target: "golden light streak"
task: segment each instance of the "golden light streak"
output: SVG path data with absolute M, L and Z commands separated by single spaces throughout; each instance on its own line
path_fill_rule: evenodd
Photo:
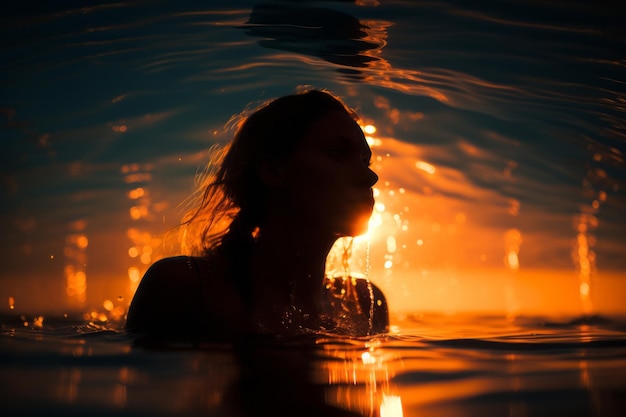
M 154 168 L 152 164 L 145 164 L 133 163 L 122 166 L 121 171 L 124 176 L 124 181 L 129 184 L 134 184 L 134 188 L 127 192 L 127 198 L 132 202 L 128 212 L 131 220 L 144 222 L 154 220 L 157 213 L 162 212 L 167 206 L 167 202 L 154 203 L 147 188 L 146 183 L 150 182 L 152 178 L 150 173 Z M 161 243 L 160 239 L 156 238 L 147 230 L 141 230 L 135 226 L 127 230 L 127 237 L 131 240 L 132 246 L 130 246 L 127 253 L 131 261 L 128 271 L 130 296 L 134 294 L 138 286 L 140 280 L 148 265 L 155 261 L 154 249 Z M 151 119 L 152 115 L 146 115 L 146 119 Z
M 83 220 L 78 220 L 70 223 L 70 233 L 66 236 L 65 243 L 64 252 L 66 259 L 66 264 L 64 268 L 64 273 L 66 284 L 65 292 L 69 302 L 75 306 L 79 307 L 83 307 L 87 300 L 87 278 L 85 269 L 87 264 L 87 249 L 89 245 L 89 240 L 84 232 L 87 226 L 87 222 Z
M 435 174 L 436 170 L 434 166 L 424 161 L 417 161 L 415 164 L 416 168 L 425 172 L 431 175 Z
M 513 270 L 519 270 L 519 260 L 517 252 L 516 252 L 512 250 L 507 253 L 506 263 L 507 267 L 508 267 Z
M 517 229 L 509 229 L 505 234 L 505 252 L 506 256 L 504 261 L 507 268 L 511 270 L 515 271 L 519 270 L 520 266 L 519 255 L 520 248 L 522 241 L 522 237 L 520 231 Z
M 590 249 L 588 238 L 586 234 L 586 224 L 579 224 L 579 230 L 584 230 L 577 235 L 577 251 L 575 259 L 577 260 L 579 272 L 579 293 L 584 312 L 589 314 L 592 310 L 591 293 L 591 282 L 593 266 L 595 258 L 594 253 Z

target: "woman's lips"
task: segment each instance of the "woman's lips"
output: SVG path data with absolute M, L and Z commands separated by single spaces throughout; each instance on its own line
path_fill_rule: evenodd
M 366 197 L 368 198 L 364 198 L 358 199 L 353 201 L 353 204 L 364 207 L 366 207 L 370 210 L 374 210 L 373 209 L 375 202 L 374 198 L 371 196 Z

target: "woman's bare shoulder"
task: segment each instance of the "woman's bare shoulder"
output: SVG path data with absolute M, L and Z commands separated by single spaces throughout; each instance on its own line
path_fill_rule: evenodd
M 203 258 L 187 256 L 175 256 L 161 259 L 152 264 L 145 274 L 143 279 L 155 277 L 160 277 L 164 275 L 170 276 L 169 275 L 174 274 L 177 276 L 185 276 L 188 274 L 195 274 L 198 262 L 205 262 Z
M 373 313 L 371 317 L 368 316 L 366 326 L 368 332 L 372 334 L 383 334 L 389 332 L 389 315 L 387 301 L 383 292 L 380 288 L 365 277 L 353 277 L 352 284 L 353 285 L 360 305 L 361 311 Z M 333 289 L 335 293 L 343 292 L 345 288 L 344 280 L 334 280 Z
M 200 269 L 204 267 L 205 263 L 201 258 L 195 258 L 184 256 L 178 256 L 161 259 L 150 266 L 143 277 L 132 300 L 127 317 L 126 328 L 130 329 L 141 330 L 153 325 L 166 323 L 176 319 L 183 315 L 194 313 L 193 309 L 198 303 L 197 299 L 198 295 L 199 281 L 201 276 Z
M 373 316 L 371 321 L 373 333 L 378 334 L 387 333 L 389 330 L 389 314 L 387 301 L 385 295 L 379 287 L 366 278 L 357 278 L 356 283 L 356 289 L 363 306 L 368 307 L 373 305 Z M 366 306 L 363 304 L 369 304 Z

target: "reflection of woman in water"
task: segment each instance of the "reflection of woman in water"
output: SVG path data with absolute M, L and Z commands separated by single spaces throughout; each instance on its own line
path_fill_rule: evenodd
M 146 273 L 130 306 L 126 326 L 129 330 L 156 335 L 165 333 L 178 337 L 226 337 L 240 333 L 285 333 L 305 329 L 362 336 L 387 332 L 388 316 L 386 301 L 381 291 L 365 279 L 327 277 L 325 273 L 326 257 L 338 237 L 359 235 L 365 232 L 374 203 L 372 188 L 379 177 L 369 168 L 371 152 L 353 111 L 327 91 L 307 90 L 268 102 L 253 112 L 236 120 L 237 129 L 231 144 L 220 152 L 215 169 L 208 170 L 198 191 L 198 206 L 183 219 L 182 230 L 185 239 L 195 245 L 197 255 L 166 258 L 155 263 Z

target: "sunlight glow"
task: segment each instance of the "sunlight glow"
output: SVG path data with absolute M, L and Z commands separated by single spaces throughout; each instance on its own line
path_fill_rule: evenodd
M 363 364 L 375 364 L 376 362 L 376 357 L 372 355 L 371 355 L 369 351 L 365 351 L 361 356 L 361 357 Z
M 377 129 L 375 129 L 377 128 L 373 125 L 368 124 L 363 127 L 363 130 L 366 134 L 371 135 L 375 133 Z
M 138 188 L 132 190 L 128 192 L 128 198 L 131 199 L 135 199 L 135 200 L 144 196 L 145 195 L 145 191 L 142 187 L 138 187 Z
M 586 282 L 581 282 L 579 286 L 579 291 L 581 295 L 582 298 L 588 297 L 590 293 L 590 287 L 588 283 Z
M 403 417 L 403 411 L 402 406 L 401 397 L 397 396 L 383 394 L 383 398 L 380 407 L 380 417 Z
M 417 161 L 415 164 L 416 168 L 425 172 L 431 175 L 433 175 L 436 171 L 435 167 L 432 165 L 424 161 Z
M 511 270 L 515 271 L 519 270 L 520 266 L 519 255 L 520 248 L 522 241 L 522 237 L 520 231 L 517 229 L 509 229 L 505 234 L 504 241 L 505 239 L 505 265 Z
M 66 284 L 65 292 L 69 302 L 75 306 L 83 307 L 87 300 L 87 278 L 85 269 L 88 261 L 87 250 L 90 241 L 84 232 L 87 226 L 87 222 L 83 220 L 77 220 L 69 224 L 69 232 L 66 236 L 65 241 L 64 253 L 66 261 L 64 269 L 64 273 Z
M 136 283 L 140 280 L 141 276 L 141 273 L 139 269 L 135 267 L 130 267 L 128 270 L 128 275 L 131 282 Z
M 114 307 L 114 305 L 112 301 L 107 299 L 107 300 L 104 301 L 103 304 L 104 309 L 108 311 L 112 311 Z
M 506 261 L 506 265 L 512 270 L 518 270 L 519 268 L 519 259 L 516 251 L 510 251 L 507 255 Z
M 579 217 L 579 221 L 576 227 L 578 231 L 573 255 L 574 261 L 578 269 L 579 281 L 579 294 L 582 305 L 583 311 L 588 314 L 593 310 L 591 295 L 591 282 L 595 267 L 595 253 L 592 248 L 594 240 L 592 235 L 588 232 L 597 227 L 597 219 L 594 213 L 597 208 L 592 205 L 590 208 L 584 208 L 583 214 Z M 606 198 L 606 194 L 599 194 L 599 200 L 604 201 Z
M 43 329 L 44 316 L 40 316 L 42 315 L 35 317 L 32 324 L 33 324 L 33 327 L 41 329 L 42 327 Z

